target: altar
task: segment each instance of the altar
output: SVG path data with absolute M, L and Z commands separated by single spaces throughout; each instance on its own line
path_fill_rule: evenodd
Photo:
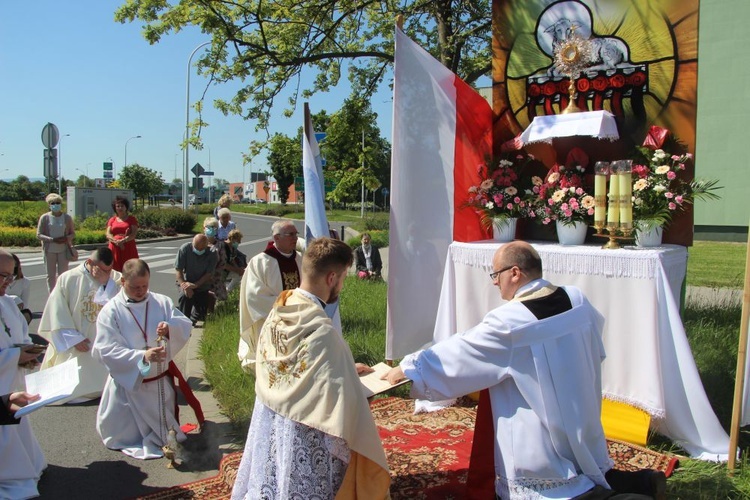
M 651 414 L 653 429 L 673 440 L 696 458 L 711 460 L 726 460 L 729 447 L 729 438 L 711 408 L 697 370 L 679 313 L 679 297 L 686 270 L 687 248 L 673 244 L 649 249 L 626 248 L 606 251 L 594 246 L 565 246 L 541 242 L 532 244 L 542 257 L 544 278 L 558 285 L 573 285 L 579 287 L 605 319 L 603 336 L 607 357 L 602 366 L 602 390 L 605 398 L 630 404 Z M 504 303 L 490 277 L 492 256 L 501 243 L 485 241 L 469 243 L 453 242 L 448 250 L 433 339 L 439 341 L 478 324 L 486 312 Z

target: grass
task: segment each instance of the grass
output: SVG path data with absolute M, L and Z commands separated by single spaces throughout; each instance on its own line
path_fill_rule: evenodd
M 741 306 L 725 301 L 717 303 L 691 303 L 685 309 L 683 320 L 697 367 L 710 402 L 724 428 L 730 428 Z M 241 441 L 246 434 L 254 398 L 253 378 L 241 372 L 236 355 L 239 329 L 235 303 L 239 298 L 235 292 L 227 303 L 207 323 L 200 351 L 206 366 L 206 375 L 226 415 L 237 424 L 237 438 Z M 385 350 L 385 332 L 387 283 L 368 283 L 349 276 L 341 296 L 342 323 L 355 360 L 370 364 L 381 361 Z M 668 499 L 719 499 L 750 498 L 750 465 L 744 457 L 750 454 L 750 432 L 746 429 L 740 436 L 739 446 L 743 456 L 734 475 L 729 475 L 726 465 L 681 458 L 680 465 L 668 482 Z M 745 244 L 697 242 L 690 251 L 687 282 L 693 286 L 742 288 L 742 276 L 735 276 L 744 268 Z M 653 435 L 649 437 L 649 447 L 684 455 L 684 451 L 664 437 Z M 394 390 L 394 395 L 408 397 L 408 385 Z M 723 273 L 725 269 L 734 270 L 735 277 L 731 272 Z

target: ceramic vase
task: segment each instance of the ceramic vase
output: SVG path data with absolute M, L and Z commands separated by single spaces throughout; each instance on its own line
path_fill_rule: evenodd
M 582 245 L 585 240 L 588 227 L 585 222 L 576 222 L 572 224 L 565 224 L 559 221 L 556 221 L 556 227 L 558 240 L 561 245 Z
M 493 240 L 501 242 L 509 242 L 514 240 L 516 231 L 517 218 L 506 218 L 502 219 L 498 218 L 499 219 L 493 219 Z
M 637 230 L 635 238 L 636 247 L 656 247 L 662 245 L 663 227 L 660 225 L 656 225 L 648 227 L 642 221 L 637 223 Z

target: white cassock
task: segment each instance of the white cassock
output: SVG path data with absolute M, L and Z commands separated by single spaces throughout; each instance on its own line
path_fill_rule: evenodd
M 0 498 L 20 499 L 38 496 L 37 483 L 47 465 L 42 451 L 27 418 L 21 418 L 20 424 L 0 426 Z M 24 378 L 27 370 L 19 367 L 18 363 L 21 350 L 13 346 L 14 344 L 31 343 L 25 318 L 21 314 L 12 297 L 5 295 L 0 297 L 0 393 L 5 394 L 26 388 Z
M 127 455 L 139 459 L 158 458 L 164 456 L 161 447 L 165 444 L 169 429 L 174 429 L 178 442 L 186 439 L 175 416 L 175 391 L 168 375 L 148 382 L 168 370 L 168 362 L 185 346 L 190 336 L 192 326 L 191 321 L 175 308 L 171 299 L 163 295 L 149 292 L 146 299 L 138 303 L 128 303 L 126 294 L 122 291 L 107 303 L 99 314 L 97 322 L 97 336 L 92 350 L 93 357 L 103 363 L 109 372 L 98 410 L 96 428 L 105 446 L 111 449 L 120 450 Z M 169 324 L 169 339 L 167 343 L 167 359 L 162 363 L 143 364 L 145 349 L 157 346 L 156 327 L 163 321 Z
M 238 351 L 238 357 L 241 362 L 242 368 L 247 372 L 251 372 L 254 367 L 255 362 L 257 341 L 262 327 L 278 296 L 285 289 L 295 289 L 300 283 L 291 284 L 285 288 L 281 274 L 278 261 L 273 257 L 265 253 L 260 253 L 251 259 L 246 268 L 241 281 L 239 310 L 240 336 Z M 298 267 L 301 271 L 302 258 L 301 253 L 297 252 L 295 258 Z
M 120 273 L 114 270 L 109 280 L 103 287 L 86 268 L 84 263 L 58 276 L 57 286 L 50 294 L 41 319 L 38 333 L 50 342 L 40 369 L 50 368 L 73 358 L 78 358 L 80 383 L 71 397 L 65 400 L 95 399 L 101 395 L 108 373 L 104 365 L 93 359 L 90 351 L 83 352 L 76 349 L 75 345 L 86 339 L 91 340 L 92 346 L 96 336 L 96 319 L 104 305 L 119 292 Z
M 573 309 L 539 321 L 522 302 L 511 301 L 489 312 L 479 325 L 436 344 L 428 350 L 406 356 L 399 364 L 412 383 L 412 396 L 433 400 L 453 398 L 488 388 L 490 396 L 495 435 L 495 477 L 496 493 L 501 499 L 556 498 L 572 498 L 598 485 L 608 487 L 603 474 L 612 467 L 600 421 L 601 405 L 601 361 L 605 358 L 601 334 L 603 319 L 576 287 L 564 287 Z M 517 292 L 516 299 L 546 287 L 549 283 L 540 279 L 527 284 Z

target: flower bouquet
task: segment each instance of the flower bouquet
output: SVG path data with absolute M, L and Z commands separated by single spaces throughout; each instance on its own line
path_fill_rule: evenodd
M 555 165 L 549 171 L 544 181 L 538 177 L 532 178 L 533 186 L 532 190 L 536 198 L 536 203 L 528 215 L 545 225 L 555 221 L 567 226 L 582 222 L 588 225 L 593 221 L 594 209 L 594 197 L 588 194 L 583 187 L 583 175 L 586 169 L 581 163 L 569 166 Z
M 685 180 L 686 164 L 692 160 L 692 156 L 678 140 L 671 136 L 667 129 L 652 126 L 643 146 L 638 147 L 632 170 L 633 178 L 633 214 L 634 222 L 642 231 L 658 226 L 667 226 L 676 213 L 682 211 L 696 199 L 719 199 L 714 190 L 721 189 L 716 180 Z
M 522 184 L 528 182 L 522 175 L 524 168 L 535 158 L 531 155 L 519 150 L 506 152 L 496 159 L 488 159 L 477 167 L 478 172 L 481 183 L 477 186 L 471 186 L 468 191 L 467 206 L 474 208 L 481 214 L 480 220 L 484 227 L 490 227 L 494 221 L 504 221 L 510 218 L 521 218 L 527 216 L 530 204 L 527 190 L 523 189 Z

